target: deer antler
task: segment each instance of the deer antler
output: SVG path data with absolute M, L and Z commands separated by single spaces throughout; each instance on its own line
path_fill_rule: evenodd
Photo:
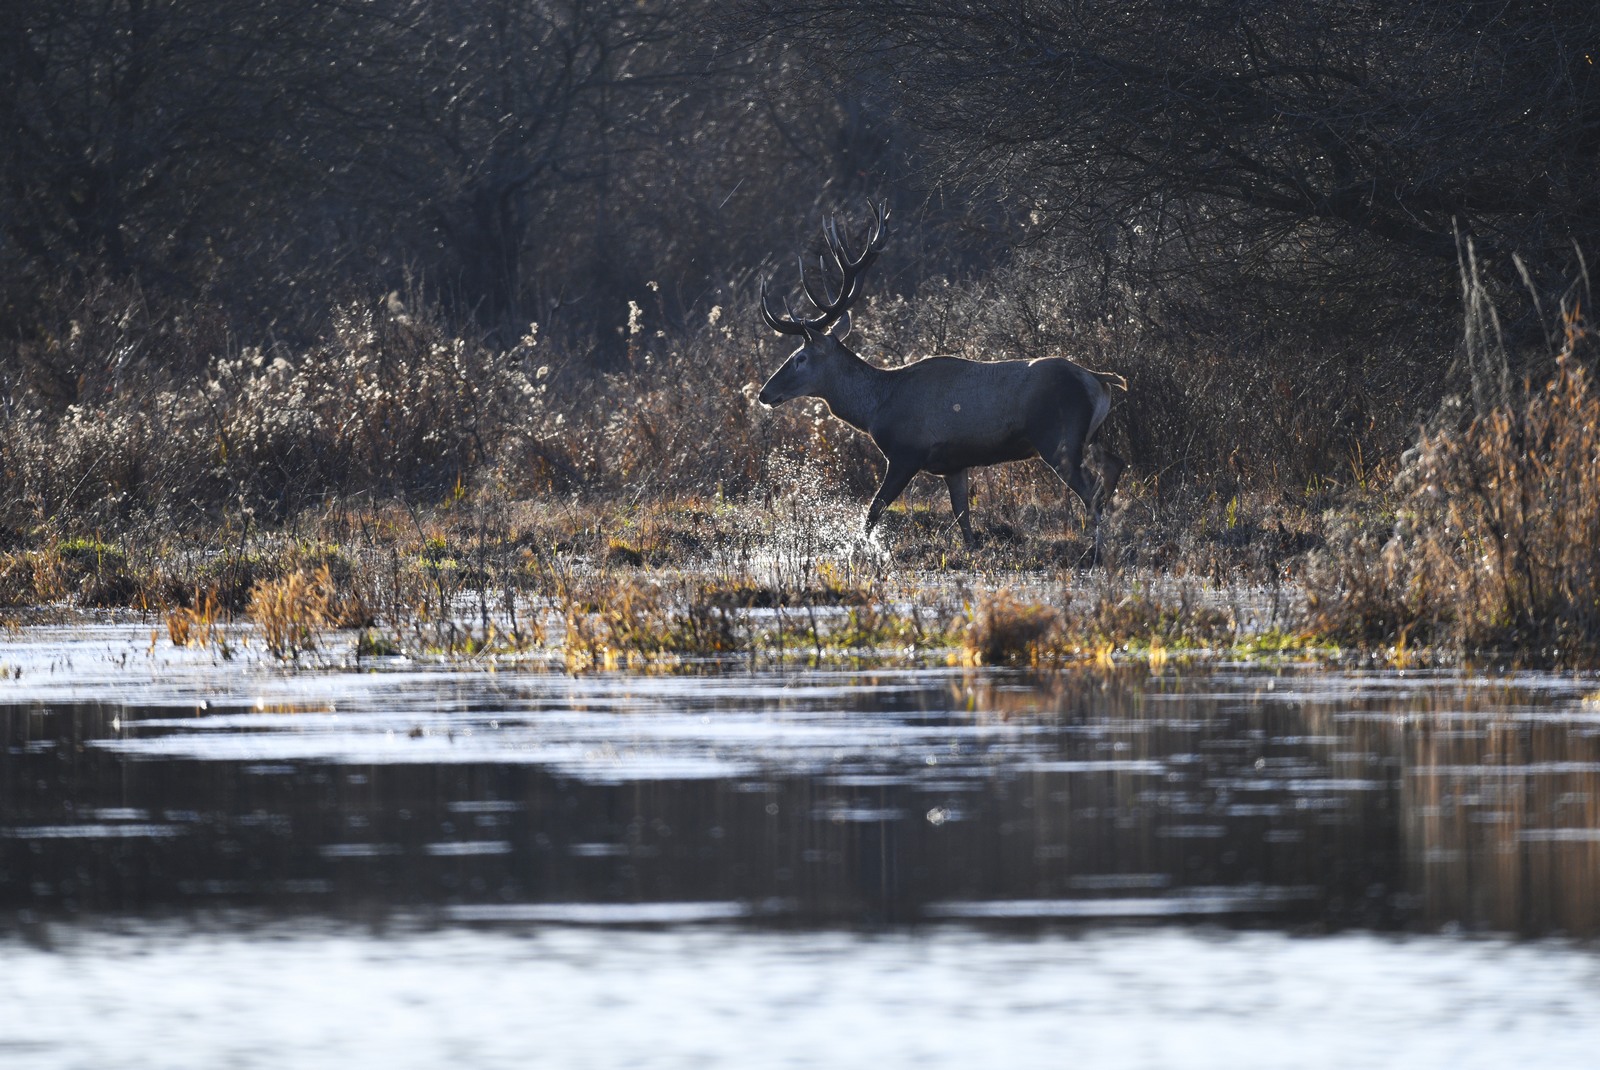
M 866 246 L 859 256 L 852 256 L 846 243 L 839 235 L 836 220 L 830 217 L 823 227 L 824 239 L 841 280 L 838 294 L 829 296 L 827 282 L 828 266 L 825 258 L 819 258 L 823 271 L 822 293 L 814 291 L 806 274 L 803 258 L 799 264 L 801 284 L 807 298 L 818 311 L 818 316 L 802 319 L 797 317 L 785 302 L 785 316 L 776 315 L 768 305 L 766 280 L 761 283 L 762 317 L 769 327 L 782 334 L 810 336 L 825 331 L 847 312 L 859 293 L 864 274 L 881 252 L 886 234 L 886 222 L 889 213 L 886 203 L 874 204 L 869 200 L 874 219 Z

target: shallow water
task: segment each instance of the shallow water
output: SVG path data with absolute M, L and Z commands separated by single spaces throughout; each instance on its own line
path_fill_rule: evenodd
M 1020 939 L 955 928 L 880 935 L 683 928 L 645 930 L 545 927 L 516 934 L 458 928 L 424 932 L 174 931 L 160 926 L 127 933 L 75 933 L 52 950 L 13 949 L 0 976 L 0 1063 L 17 1070 L 62 1066 L 144 1068 L 410 1067 L 924 1067 L 1337 1068 L 1387 1066 L 1422 1068 L 1589 1067 L 1600 1035 L 1594 1007 L 1600 959 L 1540 945 L 1382 938 L 1367 933 L 1299 940 L 1276 932 L 1210 933 L 1181 928 L 1112 929 Z
M 1515 1052 L 1542 1051 L 1544 1065 L 1570 1065 L 1600 1038 L 1595 937 L 1600 928 L 1600 679 L 1222 667 L 1202 672 L 745 671 L 652 677 L 448 668 L 399 662 L 288 673 L 243 649 L 230 661 L 152 641 L 147 627 L 18 632 L 0 643 L 0 985 L 0 1057 L 42 1065 L 104 1065 L 121 1038 L 182 1037 L 140 1065 L 305 1065 L 312 1051 L 342 1063 L 501 1065 L 557 1050 L 572 1065 L 984 1065 L 998 1044 L 1029 1066 L 1077 1053 L 1099 1065 L 1503 1065 Z

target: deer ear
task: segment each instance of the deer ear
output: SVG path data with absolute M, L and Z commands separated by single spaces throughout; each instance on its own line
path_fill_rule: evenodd
M 849 334 L 852 326 L 850 314 L 847 310 L 840 317 L 830 332 L 830 333 L 837 341 L 843 341 Z

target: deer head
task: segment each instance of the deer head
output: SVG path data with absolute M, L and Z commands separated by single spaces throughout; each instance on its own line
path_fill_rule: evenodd
M 822 229 L 829 255 L 819 258 L 822 277 L 820 292 L 812 286 L 802 257 L 799 263 L 801 286 L 817 314 L 805 318 L 797 317 L 785 298 L 783 315 L 776 314 L 770 306 L 765 279 L 761 287 L 762 316 L 767 325 L 780 334 L 800 336 L 804 341 L 764 385 L 758 399 L 769 407 L 799 396 L 817 396 L 835 376 L 841 360 L 860 360 L 841 344 L 850 331 L 849 308 L 860 292 L 862 277 L 881 252 L 886 234 L 887 206 L 871 205 L 875 219 L 865 247 L 859 255 L 852 255 L 835 222 L 831 217 Z M 840 280 L 837 293 L 830 293 L 829 278 L 836 273 Z

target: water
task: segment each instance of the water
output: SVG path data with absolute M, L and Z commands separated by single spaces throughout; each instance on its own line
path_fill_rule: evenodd
M 152 642 L 146 628 L 22 632 L 0 643 L 0 1063 L 35 1066 L 479 1065 L 670 1066 L 992 1065 L 1000 1052 L 1010 1065 L 1502 1065 L 1536 1052 L 1544 1066 L 1588 1066 L 1600 1029 L 1600 709 L 1594 677 L 1223 668 L 1202 672 L 751 671 L 656 677 L 455 669 L 398 662 L 290 674 L 243 651 L 229 661 Z
M 1388 939 L 1363 934 L 1307 941 L 1272 932 L 1214 933 L 1171 928 L 1105 930 L 1022 939 L 958 929 L 879 935 L 705 929 L 621 930 L 551 927 L 513 934 L 483 931 L 285 933 L 271 927 L 259 932 L 144 931 L 70 939 L 49 952 L 25 949 L 8 956 L 0 988 L 0 1062 L 9 1067 L 64 1066 L 144 1068 L 293 1067 L 1057 1067 L 1428 1067 L 1593 1066 L 1596 959 L 1537 946 Z

